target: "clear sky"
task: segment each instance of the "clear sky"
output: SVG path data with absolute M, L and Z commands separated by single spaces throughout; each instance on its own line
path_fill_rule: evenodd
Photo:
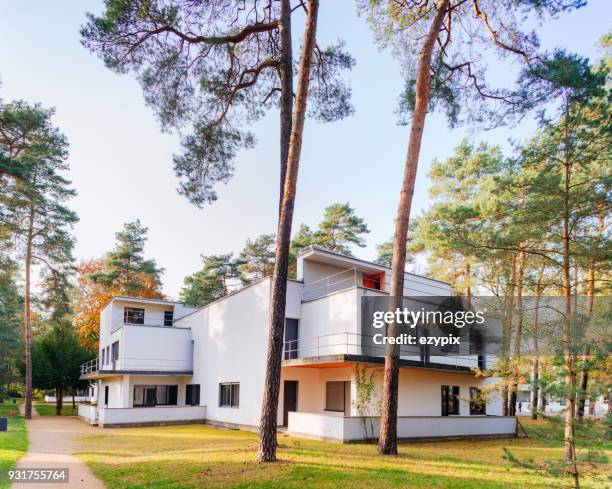
M 80 45 L 78 32 L 87 12 L 100 12 L 102 0 L 0 0 L 0 98 L 5 100 L 22 99 L 57 108 L 55 122 L 70 139 L 70 177 L 79 194 L 71 204 L 81 219 L 75 230 L 77 238 L 76 256 L 80 259 L 96 257 L 113 248 L 114 234 L 125 222 L 139 218 L 150 229 L 146 253 L 166 270 L 163 278 L 165 293 L 176 298 L 184 277 L 200 267 L 200 255 L 239 251 L 247 238 L 275 231 L 278 183 L 278 114 L 271 113 L 253 128 L 259 141 L 255 149 L 238 155 L 235 178 L 220 189 L 218 202 L 199 210 L 177 194 L 171 158 L 179 148 L 176 136 L 161 133 L 151 110 L 144 103 L 140 87 L 131 75 L 117 75 L 106 69 L 101 61 Z M 306 123 L 293 229 L 303 222 L 313 226 L 321 219 L 323 208 L 334 202 L 349 202 L 370 226 L 367 248 L 355 250 L 356 255 L 367 260 L 375 258 L 375 245 L 391 237 L 407 141 L 408 127 L 397 126 L 395 112 L 402 82 L 399 66 L 389 53 L 378 50 L 364 19 L 357 16 L 355 2 L 348 0 L 321 0 L 319 29 L 321 44 L 341 38 L 358 62 L 351 75 L 355 116 L 333 124 Z M 535 126 L 527 120 L 518 127 L 473 134 L 464 129 L 449 131 L 443 118 L 435 115 L 427 119 L 412 213 L 417 214 L 428 206 L 428 167 L 433 159 L 446 159 L 463 136 L 500 144 L 509 149 L 508 139 L 520 140 L 528 136 Z M 595 59 L 598 38 L 611 27 L 612 7 L 610 0 L 590 0 L 588 6 L 544 25 L 540 30 L 543 48 L 564 47 Z

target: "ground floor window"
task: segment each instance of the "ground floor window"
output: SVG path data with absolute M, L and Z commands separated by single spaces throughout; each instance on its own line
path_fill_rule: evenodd
M 198 406 L 200 403 L 200 384 L 192 384 L 186 386 L 186 398 L 185 404 L 192 406 Z
M 350 382 L 342 381 L 330 381 L 326 383 L 325 411 L 345 412 L 347 404 L 347 396 L 350 396 Z
M 177 397 L 178 385 L 136 385 L 134 388 L 134 407 L 151 407 L 159 405 L 177 405 Z
M 486 401 L 482 394 L 481 389 L 474 387 L 470 387 L 470 415 L 486 415 Z
M 219 383 L 219 407 L 239 407 L 239 399 L 240 383 L 233 382 L 231 383 Z
M 442 416 L 459 415 L 459 386 L 455 386 L 443 385 L 441 388 L 441 412 Z

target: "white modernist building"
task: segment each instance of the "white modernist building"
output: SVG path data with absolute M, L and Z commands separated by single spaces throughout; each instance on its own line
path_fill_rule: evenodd
M 265 278 L 202 308 L 190 308 L 175 302 L 127 297 L 115 297 L 101 313 L 99 357 L 82 367 L 82 377 L 97 382 L 97 405 L 80 405 L 79 416 L 102 427 L 173 423 L 200 422 L 256 430 L 260 419 L 266 361 L 271 278 Z M 297 280 L 289 280 L 287 286 L 285 335 L 278 416 L 278 424 L 295 436 L 342 441 L 364 439 L 367 425 L 377 435 L 378 421 L 374 405 L 369 413 L 357 409 L 356 365 L 376 372 L 376 391 L 381 393 L 384 347 L 377 351 L 362 346 L 361 323 L 361 302 L 363 297 L 387 295 L 389 268 L 316 248 L 310 248 L 298 257 Z M 472 372 L 480 358 L 473 356 L 402 357 L 399 383 L 398 436 L 405 439 L 463 436 L 514 436 L 517 419 L 501 416 L 500 396 L 490 395 L 485 406 L 474 401 L 487 380 Z M 406 272 L 404 296 L 451 296 L 450 285 Z

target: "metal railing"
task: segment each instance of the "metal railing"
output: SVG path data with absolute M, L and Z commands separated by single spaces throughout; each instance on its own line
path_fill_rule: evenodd
M 284 342 L 283 359 L 288 360 L 305 358 L 322 357 L 332 355 L 357 355 L 375 357 L 384 357 L 386 352 L 386 346 L 374 344 L 372 336 L 346 332 L 340 332 L 288 341 Z M 474 367 L 479 366 L 478 355 L 467 352 L 458 355 L 440 354 L 424 355 L 422 349 L 418 346 L 401 345 L 400 350 L 400 358 L 425 363 L 433 363 L 453 366 Z
M 86 375 L 93 372 L 98 371 L 99 367 L 98 362 L 98 357 L 95 358 L 81 365 L 80 369 L 81 373 L 81 375 Z
M 111 372 L 119 370 L 150 371 L 186 372 L 193 370 L 193 363 L 191 358 L 187 359 L 170 359 L 148 358 L 121 357 L 104 364 L 100 364 L 98 358 L 93 359 L 81 365 L 81 375 L 86 375 L 95 372 Z
M 307 301 L 323 297 L 332 293 L 357 286 L 364 287 L 363 282 L 364 278 L 368 279 L 364 273 L 355 268 L 351 268 L 308 283 L 304 285 L 304 290 L 302 296 L 302 300 Z M 444 286 L 435 282 L 427 282 L 427 278 L 423 277 L 422 280 L 414 280 L 414 274 L 408 274 L 409 276 L 405 281 L 408 285 L 404 285 L 404 295 L 409 296 L 420 296 L 435 295 L 432 293 L 428 293 L 410 286 L 411 283 L 417 283 L 436 290 L 436 295 L 445 296 L 450 294 L 450 290 L 448 286 Z M 369 279 L 379 283 L 379 289 L 371 289 L 374 290 L 380 290 L 382 294 L 391 289 L 391 284 L 388 273 L 384 273 L 384 280 Z

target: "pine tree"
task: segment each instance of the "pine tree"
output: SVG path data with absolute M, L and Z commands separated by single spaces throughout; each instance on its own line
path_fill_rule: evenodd
M 243 249 L 240 253 L 237 260 L 238 263 L 237 268 L 240 274 L 240 278 L 243 284 L 248 284 L 270 275 L 273 273 L 275 252 L 274 253 L 275 241 L 275 236 L 272 234 L 264 234 L 253 240 L 248 239 Z
M 136 221 L 124 224 L 124 229 L 116 233 L 116 244 L 115 249 L 107 254 L 103 270 L 89 275 L 92 281 L 105 287 L 130 296 L 140 296 L 148 287 L 147 281 L 151 281 L 161 287 L 160 277 L 163 272 L 152 259 L 144 259 L 144 250 L 147 239 L 147 228 L 143 227 L 139 220 Z
M 28 168 L 27 179 L 3 179 L 0 195 L 0 214 L 5 225 L 16 241 L 18 254 L 24 269 L 25 280 L 24 299 L 25 386 L 25 417 L 30 420 L 32 409 L 31 318 L 32 284 L 31 265 L 41 265 L 54 273 L 64 274 L 69 272 L 73 262 L 72 251 L 74 242 L 69 230 L 79 218 L 64 203 L 76 194 L 70 187 L 70 182 L 60 174 L 69 168 L 66 163 L 68 143 L 63 135 L 51 122 L 53 111 L 43 109 L 38 106 L 29 107 L 39 112 L 39 143 L 23 149 L 19 156 L 20 165 Z
M 226 254 L 224 255 L 218 255 L 202 256 L 203 266 L 200 270 L 189 276 L 184 279 L 184 286 L 181 290 L 180 297 L 182 301 L 191 306 L 204 306 L 228 294 L 235 284 L 231 281 L 239 277 L 238 262 L 234 259 L 232 254 Z

